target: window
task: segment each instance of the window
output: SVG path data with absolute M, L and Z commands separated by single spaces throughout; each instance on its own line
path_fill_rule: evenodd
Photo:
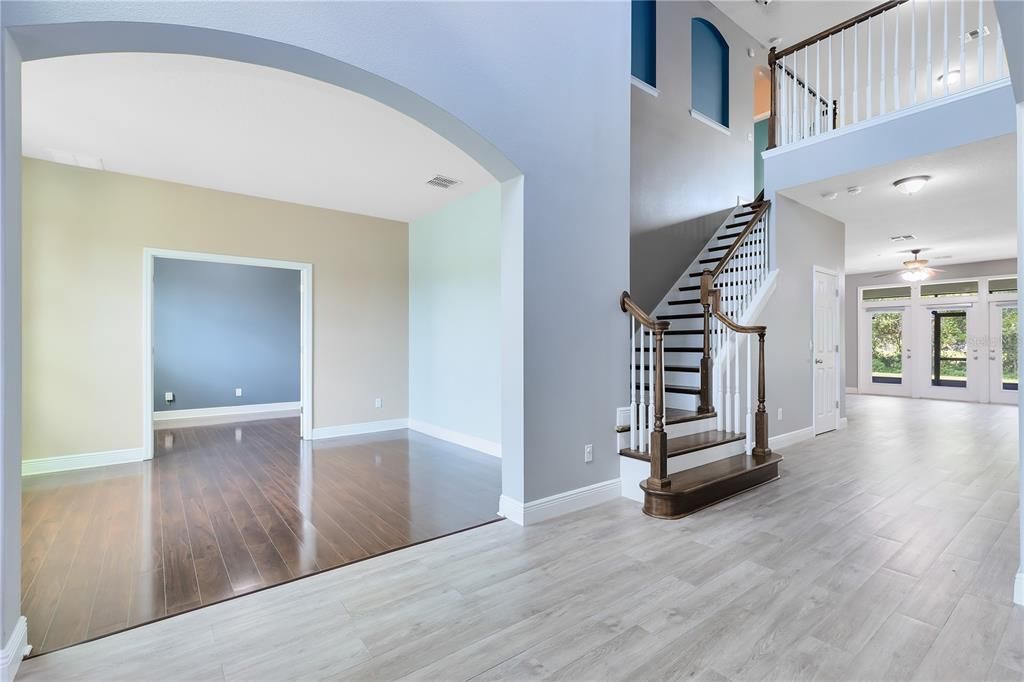
M 989 293 L 1012 293 L 1017 291 L 1017 282 L 1016 278 L 1006 278 L 1002 279 L 995 279 L 989 280 Z
M 911 289 L 908 285 L 907 286 L 891 287 L 868 289 L 863 290 L 862 295 L 862 301 L 883 301 L 909 299 L 911 296 Z
M 632 35 L 631 72 L 633 76 L 652 87 L 656 87 L 656 4 L 654 0 L 632 0 Z
M 970 281 L 968 282 L 942 282 L 931 284 L 925 284 L 921 285 L 920 293 L 921 297 L 926 298 L 964 296 L 974 296 L 978 294 L 978 281 Z
M 729 123 L 729 51 L 727 43 L 716 27 L 705 19 L 693 18 L 691 25 L 691 63 L 692 77 L 691 81 L 693 110 L 728 129 Z

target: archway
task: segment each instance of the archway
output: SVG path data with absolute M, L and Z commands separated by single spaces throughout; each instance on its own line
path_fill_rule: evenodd
M 244 62 L 288 71 L 360 93 L 413 118 L 459 147 L 502 183 L 502 333 L 510 341 L 503 350 L 501 364 L 503 497 L 522 501 L 523 439 L 523 337 L 522 174 L 499 150 L 454 116 L 400 85 L 336 59 L 303 48 L 248 35 L 180 25 L 121 22 L 88 22 L 17 27 L 9 29 L 4 61 L 4 91 L 7 114 L 4 121 L 3 216 L 2 248 L 5 256 L 2 278 L 4 300 L 2 365 L 5 378 L 3 426 L 4 465 L 3 470 L 4 527 L 2 600 L 4 641 L 17 640 L 19 628 L 24 635 L 24 620 L 19 618 L 20 588 L 20 403 L 20 322 L 21 276 L 20 267 L 21 197 L 20 152 L 20 69 L 22 62 L 55 57 L 114 52 L 151 52 L 205 56 Z

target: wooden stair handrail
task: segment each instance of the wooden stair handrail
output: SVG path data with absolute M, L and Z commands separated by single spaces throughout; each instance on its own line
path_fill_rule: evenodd
M 756 212 L 750 219 L 736 239 L 726 252 L 713 270 L 711 270 L 712 276 L 712 280 L 716 279 L 726 267 L 728 263 L 742 246 L 744 242 L 751 232 L 758 224 L 764 215 L 770 208 L 771 202 L 762 200 L 757 206 Z
M 647 313 L 635 303 L 627 291 L 623 291 L 620 297 L 620 306 L 622 311 L 630 314 L 645 327 L 652 331 L 664 331 L 670 328 L 671 323 L 664 320 L 656 320 Z

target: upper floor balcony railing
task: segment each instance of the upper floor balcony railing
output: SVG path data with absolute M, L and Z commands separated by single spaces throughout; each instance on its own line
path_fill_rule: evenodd
M 781 147 L 994 82 L 1008 77 L 1002 37 L 992 0 L 892 0 L 783 50 L 772 49 L 768 55 L 773 87 L 768 149 Z

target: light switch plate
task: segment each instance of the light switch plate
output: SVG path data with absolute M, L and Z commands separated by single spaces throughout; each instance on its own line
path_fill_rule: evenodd
M 242 388 L 236 388 L 235 391 L 235 396 L 238 397 L 242 397 L 243 393 Z

